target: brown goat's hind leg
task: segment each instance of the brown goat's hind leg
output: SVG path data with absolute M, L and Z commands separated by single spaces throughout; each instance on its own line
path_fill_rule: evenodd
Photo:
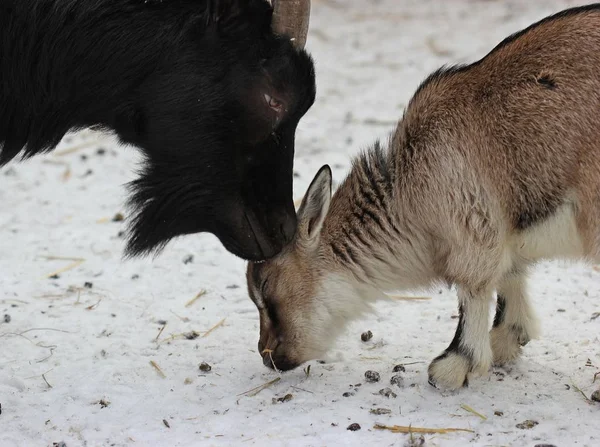
M 459 320 L 454 338 L 446 350 L 439 356 L 433 360 L 429 367 L 429 383 L 437 388 L 453 390 L 468 385 L 468 376 L 471 372 L 478 376 L 487 373 L 491 365 L 492 355 L 488 331 L 489 313 L 492 295 L 489 291 L 473 293 L 460 287 L 458 291 L 459 305 Z
M 532 339 L 538 337 L 538 322 L 532 309 L 525 288 L 527 276 L 523 273 L 509 275 L 499 284 L 498 291 L 496 313 L 492 329 L 490 333 L 494 364 L 501 365 L 511 362 L 518 358 L 521 353 L 521 347 L 526 345 Z

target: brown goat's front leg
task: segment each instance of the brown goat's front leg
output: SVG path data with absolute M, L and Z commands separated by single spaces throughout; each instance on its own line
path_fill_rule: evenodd
M 517 359 L 521 353 L 521 347 L 526 345 L 532 339 L 537 338 L 539 332 L 537 319 L 530 305 L 526 290 L 526 276 L 523 274 L 507 276 L 498 287 L 496 312 L 493 327 L 490 333 L 494 364 L 503 365 Z
M 482 375 L 488 372 L 492 361 L 492 353 L 488 329 L 490 305 L 493 296 L 490 291 L 473 293 L 459 286 L 458 292 L 459 306 L 459 320 L 454 338 L 446 350 L 439 356 L 433 360 L 429 367 L 429 383 L 437 388 L 453 390 L 468 385 L 468 374 Z

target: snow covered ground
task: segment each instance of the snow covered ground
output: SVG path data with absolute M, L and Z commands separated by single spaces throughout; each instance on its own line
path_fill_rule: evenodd
M 510 368 L 496 370 L 457 393 L 442 394 L 427 385 L 427 363 L 451 341 L 456 322 L 454 290 L 418 292 L 433 299 L 378 304 L 377 313 L 353 325 L 324 364 L 312 362 L 308 377 L 301 369 L 281 375 L 264 368 L 257 352 L 258 315 L 245 290 L 244 263 L 225 252 L 212 235 L 190 236 L 173 242 L 158 259 L 122 261 L 124 222 L 111 220 L 124 208 L 124 183 L 132 179 L 138 156 L 133 149 L 117 147 L 113 140 L 88 132 L 68 138 L 54 154 L 2 168 L 0 175 L 0 447 L 64 444 L 70 446 L 193 446 L 252 445 L 262 446 L 403 445 L 410 437 L 372 428 L 376 424 L 463 428 L 473 431 L 423 436 L 427 446 L 532 446 L 543 443 L 558 446 L 600 446 L 600 404 L 588 403 L 577 387 L 588 397 L 600 384 L 591 382 L 600 365 L 600 303 L 600 272 L 591 266 L 548 263 L 537 269 L 529 285 L 542 324 L 543 336 L 525 347 L 523 359 Z M 378 137 L 386 137 L 415 88 L 430 71 L 445 63 L 466 62 L 482 56 L 503 38 L 550 13 L 581 2 L 565 1 L 371 0 L 314 0 L 308 46 L 317 63 L 318 99 L 297 132 L 296 195 L 300 197 L 320 165 L 329 162 L 338 181 L 346 174 L 352 155 Z M 405 363 L 402 387 L 390 384 L 393 366 Z M 241 394 L 280 376 L 279 381 L 254 396 Z M 366 369 L 381 373 L 380 383 L 364 383 Z M 397 396 L 386 398 L 377 392 L 389 386 Z M 374 339 L 364 344 L 359 336 L 370 329 Z M 539 423 L 528 429 L 516 427 L 528 419 Z M 52 278 L 47 276 L 74 263 L 78 264 Z M 211 365 L 211 372 L 199 371 L 201 361 Z M 376 408 L 389 409 L 390 414 L 370 414 Z M 272 403 L 287 394 L 293 394 L 291 401 Z M 351 423 L 361 424 L 361 431 L 346 430 Z M 482 414 L 487 420 L 464 409 L 464 404 Z M 203 289 L 206 293 L 188 304 Z

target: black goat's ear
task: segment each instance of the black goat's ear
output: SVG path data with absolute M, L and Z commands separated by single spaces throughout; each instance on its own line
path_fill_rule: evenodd
M 237 22 L 245 15 L 248 8 L 248 0 L 208 0 L 208 21 L 213 24 L 224 26 Z
M 208 0 L 208 21 L 211 23 L 217 24 L 226 22 L 240 16 L 244 10 L 240 0 Z
M 228 30 L 246 24 L 250 23 L 256 26 L 270 22 L 270 18 L 272 13 L 272 9 L 268 2 L 261 0 L 207 0 L 207 18 L 208 24 L 216 25 L 220 30 Z

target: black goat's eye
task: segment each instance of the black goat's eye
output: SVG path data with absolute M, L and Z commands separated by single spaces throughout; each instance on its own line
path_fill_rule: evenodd
M 280 112 L 282 110 L 283 106 L 282 102 L 278 100 L 267 94 L 264 95 L 266 101 L 270 108 L 271 108 L 276 111 Z

